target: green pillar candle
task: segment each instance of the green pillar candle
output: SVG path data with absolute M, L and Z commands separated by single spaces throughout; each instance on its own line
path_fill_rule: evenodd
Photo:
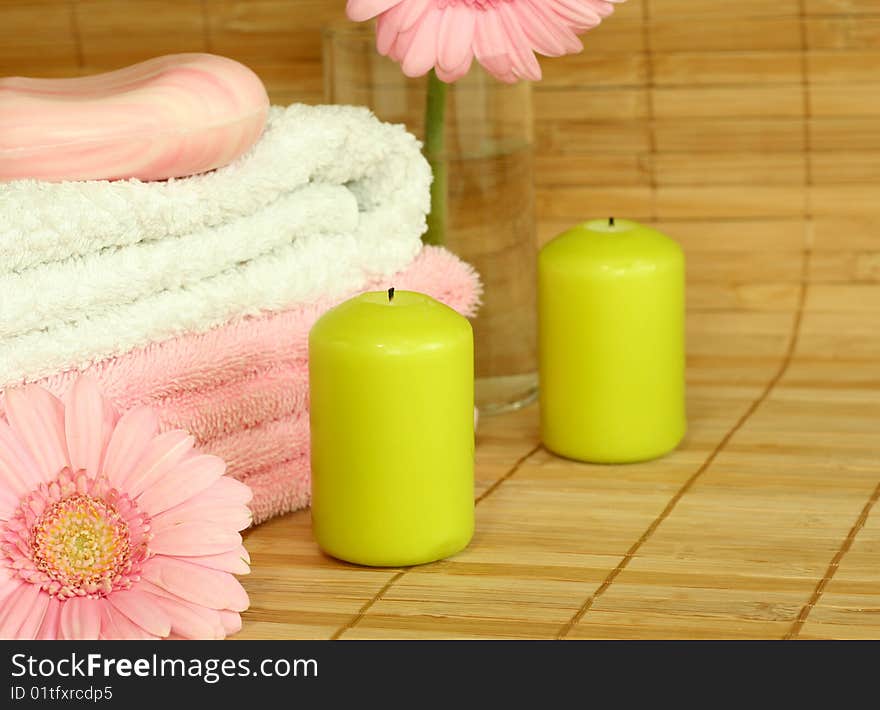
M 685 260 L 680 245 L 658 231 L 631 221 L 610 219 L 588 222 L 564 233 L 543 247 L 539 257 L 539 332 L 541 433 L 546 448 L 567 458 L 600 463 L 623 463 L 652 459 L 668 453 L 680 443 L 686 431 L 685 400 Z
M 314 326 L 309 337 L 310 397 L 313 531 L 318 544 L 329 555 L 358 564 L 374 566 L 404 566 L 436 561 L 460 551 L 470 542 L 474 527 L 474 388 L 473 335 L 470 323 L 455 311 L 421 293 L 394 290 L 360 295 L 327 312 Z

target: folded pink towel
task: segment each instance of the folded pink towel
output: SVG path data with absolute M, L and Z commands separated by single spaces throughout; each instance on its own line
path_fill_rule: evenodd
M 254 488 L 253 512 L 256 523 L 309 504 L 307 340 L 310 328 L 320 315 L 355 292 L 341 298 L 305 305 L 279 313 L 241 319 L 202 334 L 182 336 L 95 364 L 85 371 L 99 379 L 105 394 L 122 410 L 145 404 L 157 408 L 164 429 L 184 428 L 194 434 L 205 451 L 222 456 L 228 463 L 229 473 Z M 427 246 L 407 269 L 390 278 L 374 280 L 362 290 L 382 290 L 392 287 L 426 293 L 468 316 L 473 315 L 480 299 L 480 282 L 472 268 L 444 249 Z M 79 372 L 72 371 L 45 379 L 42 384 L 59 395 L 65 392 Z

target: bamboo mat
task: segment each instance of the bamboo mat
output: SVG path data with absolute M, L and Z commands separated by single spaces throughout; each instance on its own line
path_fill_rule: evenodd
M 472 545 L 453 559 L 409 570 L 360 569 L 322 556 L 311 538 L 307 511 L 273 521 L 247 534 L 254 570 L 245 583 L 253 602 L 239 638 L 880 638 L 880 471 L 880 327 L 876 302 L 833 298 L 822 285 L 801 281 L 790 309 L 691 313 L 689 323 L 689 435 L 679 451 L 659 461 L 627 466 L 594 466 L 555 458 L 538 444 L 536 408 L 480 422 L 477 451 L 477 533 Z M 800 267 L 804 276 L 814 272 L 813 254 L 804 250 Z

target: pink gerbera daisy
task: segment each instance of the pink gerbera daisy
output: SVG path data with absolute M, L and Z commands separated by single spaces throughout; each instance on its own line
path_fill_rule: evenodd
M 378 51 L 401 63 L 404 73 L 412 77 L 423 75 L 433 68 L 442 81 L 453 82 L 467 74 L 475 57 L 486 69 L 500 80 L 511 83 L 520 79 L 541 80 L 542 73 L 534 52 L 553 57 L 579 52 L 584 48 L 577 35 L 595 27 L 613 11 L 613 4 L 624 0 L 348 0 L 347 9 L 349 18 L 359 22 L 378 17 L 377 34 Z
M 233 574 L 247 574 L 249 559 L 238 533 L 250 523 L 250 488 L 226 476 L 223 460 L 196 452 L 193 438 L 180 430 L 159 434 L 157 416 L 147 408 L 132 410 L 120 418 L 110 404 L 103 400 L 94 381 L 80 377 L 63 402 L 35 384 L 7 391 L 0 416 L 0 639 L 156 639 L 165 638 L 218 639 L 237 631 L 241 625 L 240 612 L 248 607 L 248 596 Z

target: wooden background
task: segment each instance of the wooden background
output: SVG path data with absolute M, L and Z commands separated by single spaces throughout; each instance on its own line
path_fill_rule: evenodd
M 812 295 L 833 310 L 853 296 L 866 304 L 880 305 L 880 248 L 874 236 L 880 211 L 880 7 L 875 0 L 629 0 L 612 19 L 587 36 L 585 54 L 543 62 L 546 79 L 536 87 L 539 220 L 542 240 L 586 216 L 612 214 L 656 221 L 684 243 L 690 258 L 690 303 L 694 310 L 790 309 L 796 298 L 804 250 L 813 252 L 808 275 L 818 286 Z M 106 70 L 162 53 L 206 50 L 231 56 L 252 66 L 263 77 L 276 103 L 322 100 L 321 26 L 343 16 L 344 0 L 0 0 L 0 74 L 63 76 Z
M 689 259 L 688 367 L 690 435 L 678 453 L 655 463 L 610 468 L 560 461 L 539 447 L 535 409 L 482 423 L 478 436 L 478 535 L 469 550 L 450 561 L 411 570 L 356 569 L 320 556 L 310 537 L 307 511 L 274 521 L 247 535 L 255 567 L 247 585 L 253 601 L 242 637 L 784 637 L 880 637 L 880 484 L 880 7 L 877 0 L 631 0 L 587 40 L 586 54 L 543 62 L 547 79 L 536 87 L 540 234 L 543 239 L 588 216 L 609 213 L 657 222 L 684 245 Z M 0 74 L 65 76 L 104 70 L 166 52 L 207 50 L 236 57 L 263 76 L 276 102 L 321 101 L 320 26 L 342 15 L 343 0 L 44 0 L 28 2 L 0 0 Z

